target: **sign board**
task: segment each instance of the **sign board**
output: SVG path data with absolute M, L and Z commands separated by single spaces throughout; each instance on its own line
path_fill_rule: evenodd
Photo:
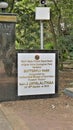
M 37 95 L 52 94 L 56 94 L 57 92 L 57 52 L 55 51 L 51 51 L 53 52 L 46 50 L 47 51 L 43 50 L 39 50 L 41 51 L 26 51 L 22 52 L 22 51 L 17 53 L 18 67 L 18 71 L 17 69 L 18 73 L 18 96 L 33 95 Z
M 35 19 L 38 20 L 49 20 L 50 18 L 50 8 L 48 7 L 36 7 L 35 15 Z

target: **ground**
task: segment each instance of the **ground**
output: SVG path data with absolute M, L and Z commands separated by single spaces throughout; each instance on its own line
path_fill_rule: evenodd
M 36 99 L 22 100 L 18 101 L 2 102 L 1 104 L 1 108 L 4 113 L 6 116 L 6 117 L 10 123 L 13 129 L 14 130 L 73 130 L 73 98 L 70 97 L 64 94 L 64 89 L 68 87 L 73 87 L 73 69 L 65 69 L 67 70 L 59 71 L 59 83 L 58 88 L 59 86 L 58 96 L 54 98 L 45 98 L 45 100 L 43 96 L 43 99 Z

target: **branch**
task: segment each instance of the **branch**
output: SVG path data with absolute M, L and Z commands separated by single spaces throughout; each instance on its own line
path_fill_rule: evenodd
M 57 0 L 52 0 L 54 4 L 56 9 L 58 10 L 56 11 L 60 11 L 59 7 L 58 9 L 58 4 L 56 3 L 59 3 L 55 1 Z
M 11 7 L 9 13 L 11 13 L 14 7 L 15 0 L 13 0 L 12 5 L 11 3 Z
M 58 27 L 59 35 L 62 34 L 61 29 L 61 24 L 60 26 L 61 20 L 61 16 L 62 18 L 61 14 L 61 10 L 58 6 L 58 2 L 56 0 L 52 0 L 55 6 L 56 10 L 58 13 Z
M 51 32 L 53 36 L 54 48 L 55 49 L 57 49 L 57 43 L 56 36 L 53 23 L 51 16 L 49 21 Z

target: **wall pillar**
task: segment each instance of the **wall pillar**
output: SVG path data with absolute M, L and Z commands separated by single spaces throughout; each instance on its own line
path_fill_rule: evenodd
M 15 32 L 16 18 L 16 14 L 2 13 L 4 14 L 0 14 L 0 101 L 15 100 L 16 98 L 16 58 L 15 43 Z

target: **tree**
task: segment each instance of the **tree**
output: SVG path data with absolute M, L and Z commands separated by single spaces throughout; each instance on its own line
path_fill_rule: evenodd
M 48 5 L 51 9 L 51 17 L 49 22 L 44 22 L 44 49 L 55 49 L 59 50 L 60 56 L 60 60 L 63 62 L 65 59 L 71 56 L 72 58 L 73 42 L 72 36 L 73 32 L 73 10 L 72 8 L 73 4 L 73 0 L 47 0 L 47 7 Z M 16 48 L 20 49 L 24 48 L 25 49 L 40 49 L 40 23 L 36 21 L 35 20 L 35 8 L 36 6 L 40 6 L 40 4 L 39 0 L 7 0 L 9 4 L 8 12 L 13 12 L 17 14 L 18 20 L 16 27 Z M 70 53 L 70 56 L 69 55 Z

